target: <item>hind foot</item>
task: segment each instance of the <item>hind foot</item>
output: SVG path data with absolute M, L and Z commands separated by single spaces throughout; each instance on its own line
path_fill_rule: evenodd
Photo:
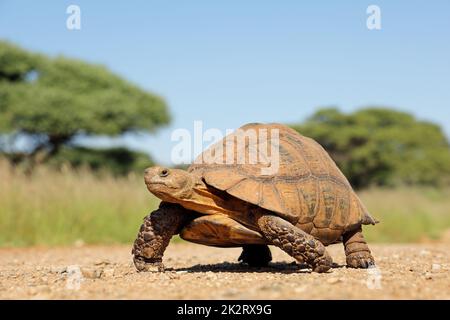
M 361 226 L 358 229 L 348 232 L 343 235 L 343 240 L 345 249 L 347 266 L 353 268 L 367 268 L 375 266 L 375 261 L 365 240 L 363 236 Z
M 237 260 L 247 264 L 251 267 L 263 267 L 267 266 L 270 261 L 272 260 L 272 256 L 269 247 L 266 245 L 244 245 L 243 250 L 241 254 Z
M 373 256 L 369 253 L 371 252 L 363 251 L 359 251 L 361 252 L 356 252 L 348 254 L 346 258 L 347 266 L 353 268 L 368 268 L 372 266 L 375 266 L 375 262 Z

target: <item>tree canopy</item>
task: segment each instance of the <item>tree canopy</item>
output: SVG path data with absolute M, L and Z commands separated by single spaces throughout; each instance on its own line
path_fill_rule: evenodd
M 63 145 L 69 145 L 76 135 L 105 135 L 116 136 L 126 132 L 153 131 L 159 127 L 169 123 L 170 117 L 166 104 L 163 99 L 132 84 L 111 72 L 106 67 L 60 56 L 54 58 L 39 54 L 29 52 L 7 42 L 0 41 L 0 134 L 28 136 L 33 142 L 31 154 L 42 151 L 51 156 L 55 155 Z
M 304 122 L 300 124 L 291 126 L 297 131 L 316 140 L 327 150 L 354 187 L 362 188 L 372 185 L 381 185 L 418 184 L 435 185 L 448 184 L 450 180 L 450 147 L 446 137 L 439 126 L 430 122 L 417 120 L 413 115 L 387 108 L 372 107 L 359 110 L 352 113 L 343 113 L 335 108 L 328 108 L 319 110 Z

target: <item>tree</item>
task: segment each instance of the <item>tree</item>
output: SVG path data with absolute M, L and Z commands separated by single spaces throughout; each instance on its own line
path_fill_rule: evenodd
M 105 171 L 114 175 L 125 175 L 131 172 L 142 173 L 145 168 L 154 165 L 153 160 L 145 153 L 134 151 L 132 151 L 122 147 L 103 149 L 94 149 L 83 147 L 69 147 L 63 146 L 57 154 L 48 161 L 48 166 L 59 168 L 66 164 L 73 168 L 85 167 L 93 171 Z
M 27 157 L 46 159 L 53 157 L 60 151 L 62 146 L 71 146 L 75 136 L 82 134 L 87 136 L 98 135 L 116 136 L 127 132 L 152 131 L 170 122 L 170 117 L 165 103 L 162 98 L 143 90 L 112 73 L 107 68 L 60 56 L 55 58 L 29 52 L 7 42 L 0 42 L 0 134 L 16 137 L 26 137 L 33 142 Z
M 417 184 L 438 185 L 450 183 L 450 146 L 440 127 L 433 123 L 417 120 L 410 114 L 386 108 L 366 108 L 347 115 L 334 108 L 320 109 L 303 123 L 291 126 L 301 134 L 311 137 L 320 143 L 331 155 L 353 186 L 360 188 L 372 185 L 382 185 Z

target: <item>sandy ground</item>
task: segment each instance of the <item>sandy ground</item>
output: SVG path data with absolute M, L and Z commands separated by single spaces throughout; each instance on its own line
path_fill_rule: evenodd
M 165 264 L 168 270 L 164 273 L 137 273 L 131 261 L 130 246 L 96 246 L 49 248 L 0 249 L 0 299 L 7 299 L 450 299 L 450 244 L 392 245 L 371 245 L 377 264 L 377 269 L 363 270 L 348 269 L 343 266 L 345 259 L 342 246 L 336 245 L 328 248 L 338 266 L 325 274 L 312 273 L 295 265 L 292 259 L 277 248 L 272 248 L 274 260 L 268 268 L 253 270 L 235 262 L 241 249 L 220 249 L 185 243 L 170 245 L 165 256 Z

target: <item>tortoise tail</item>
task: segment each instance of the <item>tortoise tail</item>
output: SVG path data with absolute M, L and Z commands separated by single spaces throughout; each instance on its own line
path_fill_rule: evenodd
M 379 221 L 370 215 L 369 211 L 368 210 L 356 194 L 354 195 L 358 204 L 359 210 L 360 212 L 361 224 L 366 225 L 370 225 L 368 224 L 374 225 L 378 223 L 379 223 Z

